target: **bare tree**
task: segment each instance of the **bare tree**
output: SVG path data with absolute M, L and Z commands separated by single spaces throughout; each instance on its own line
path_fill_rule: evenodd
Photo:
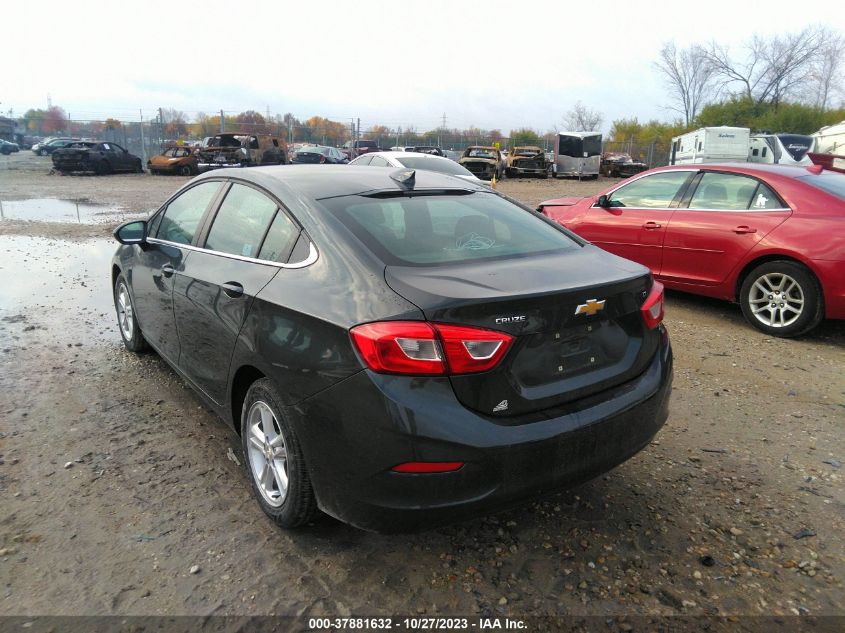
M 806 82 L 811 79 L 813 68 L 834 36 L 830 29 L 816 25 L 807 27 L 796 33 L 765 38 L 755 34 L 746 46 L 744 55 L 736 56 L 726 47 L 715 42 L 702 50 L 722 88 L 728 90 L 739 84 L 741 93 L 758 103 L 770 102 L 776 105 L 789 96 L 806 97 Z
M 845 38 L 841 34 L 831 33 L 823 47 L 811 73 L 817 87 L 816 106 L 822 109 L 826 108 L 829 102 L 834 95 L 842 92 L 843 65 L 845 61 Z
M 565 114 L 562 121 L 564 128 L 569 131 L 595 131 L 599 129 L 603 121 L 602 114 L 587 107 L 579 100 L 570 111 Z
M 699 46 L 678 50 L 674 42 L 666 42 L 661 49 L 658 60 L 655 65 L 663 76 L 668 87 L 674 103 L 670 108 L 684 116 L 685 125 L 689 126 L 704 104 L 713 93 L 713 83 L 715 68 L 710 62 L 705 51 Z

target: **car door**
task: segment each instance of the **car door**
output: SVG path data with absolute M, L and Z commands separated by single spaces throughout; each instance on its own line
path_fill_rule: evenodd
M 661 270 L 663 241 L 666 229 L 689 180 L 694 176 L 695 172 L 690 170 L 674 170 L 654 173 L 626 183 L 609 194 L 607 207 L 600 207 L 596 202 L 572 228 L 580 235 L 605 250 L 647 266 L 657 275 Z
M 185 190 L 170 201 L 149 221 L 146 248 L 139 249 L 135 265 L 131 268 L 129 281 L 131 288 L 138 322 L 145 337 L 161 355 L 175 365 L 179 361 L 179 341 L 175 326 L 172 295 L 174 283 L 184 272 L 184 267 L 191 253 L 190 247 L 198 235 L 203 216 L 220 190 L 221 181 L 205 181 Z
M 279 272 L 279 262 L 285 261 L 300 229 L 267 193 L 251 185 L 235 182 L 230 185 L 213 219 L 205 230 L 201 248 L 192 253 L 182 275 L 176 281 L 174 289 L 174 309 L 181 350 L 178 366 L 205 394 L 219 404 L 225 400 L 230 361 L 240 329 L 256 295 Z
M 763 182 L 747 175 L 703 170 L 695 179 L 669 221 L 664 242 L 661 278 L 681 284 L 714 285 L 722 283 L 748 252 L 772 230 L 789 217 L 791 211 L 775 192 Z
M 113 143 L 108 143 L 113 157 L 115 168 L 122 171 L 132 170 L 133 166 L 129 153 L 120 146 Z

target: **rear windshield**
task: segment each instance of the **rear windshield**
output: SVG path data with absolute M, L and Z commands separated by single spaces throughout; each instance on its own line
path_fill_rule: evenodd
M 842 200 L 845 200 L 845 174 L 826 172 L 816 175 L 811 175 L 799 177 L 798 179 L 812 186 L 822 190 L 837 197 Z
M 455 162 L 448 159 L 426 158 L 410 156 L 395 157 L 395 160 L 407 168 L 437 172 L 451 175 L 470 176 L 474 177 L 470 171 Z
M 332 212 L 373 252 L 388 265 L 431 266 L 514 257 L 579 248 L 579 243 L 557 228 L 518 206 L 492 193 L 478 192 L 464 195 L 425 195 L 379 199 L 360 196 L 349 196 L 322 200 L 323 204 Z

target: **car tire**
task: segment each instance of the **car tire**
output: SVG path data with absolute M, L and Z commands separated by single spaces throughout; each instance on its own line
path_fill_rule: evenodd
M 179 171 L 181 176 L 187 176 L 189 177 L 194 175 L 194 170 L 192 166 L 190 165 L 182 165 Z
M 148 349 L 148 344 L 144 338 L 135 315 L 134 305 L 129 288 L 124 276 L 120 274 L 116 279 L 113 293 L 120 334 L 126 348 L 133 352 L 140 352 Z
M 806 267 L 796 262 L 783 260 L 777 260 L 764 263 L 754 268 L 745 278 L 741 286 L 739 299 L 744 316 L 750 324 L 768 335 L 787 338 L 799 336 L 816 327 L 822 320 L 824 312 L 822 295 L 818 281 Z
M 46 150 L 44 149 L 40 149 L 42 150 L 39 150 L 39 155 L 42 156 L 46 156 L 50 153 Z
M 134 165 L 133 169 L 134 173 L 144 173 L 142 161 L 139 158 L 134 164 Z
M 241 434 L 243 457 L 254 495 L 262 509 L 278 526 L 289 529 L 299 527 L 311 521 L 318 511 L 310 476 L 296 432 L 288 420 L 281 414 L 283 401 L 272 381 L 265 378 L 252 383 L 246 395 L 241 414 Z

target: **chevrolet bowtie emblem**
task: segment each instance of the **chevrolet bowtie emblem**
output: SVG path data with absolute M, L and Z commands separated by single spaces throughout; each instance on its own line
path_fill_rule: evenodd
M 575 311 L 575 315 L 585 314 L 590 316 L 594 315 L 599 311 L 604 309 L 606 301 L 602 300 L 589 299 L 586 303 L 578 305 Z

